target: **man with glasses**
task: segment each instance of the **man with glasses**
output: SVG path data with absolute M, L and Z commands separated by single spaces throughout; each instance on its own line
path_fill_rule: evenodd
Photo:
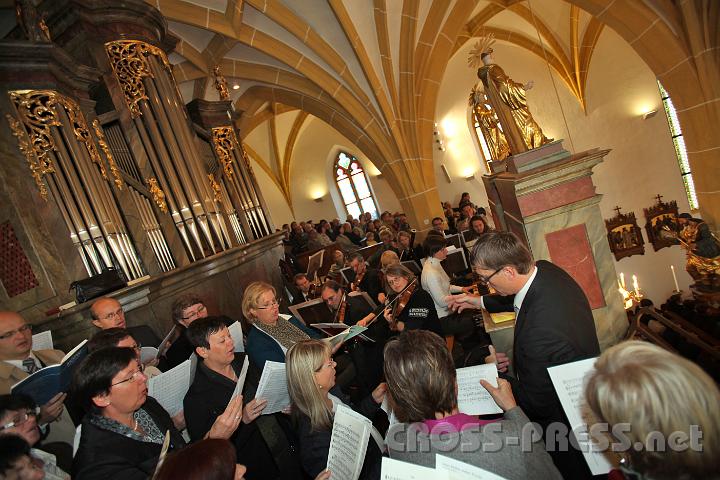
M 159 347 L 160 339 L 148 325 L 127 326 L 123 309 L 118 300 L 108 297 L 102 297 L 94 301 L 90 309 L 93 325 L 102 330 L 110 328 L 124 328 L 128 330 L 134 339 L 142 345 L 146 346 Z
M 506 232 L 490 232 L 481 236 L 473 248 L 472 257 L 473 268 L 483 281 L 498 294 L 481 296 L 465 294 L 447 298 L 449 307 L 454 310 L 482 307 L 491 312 L 516 311 L 513 360 L 515 378 L 509 376 L 516 399 L 531 421 L 539 423 L 544 429 L 553 422 L 565 422 L 562 409 L 547 371 L 549 367 L 597 356 L 600 352 L 592 312 L 585 294 L 572 277 L 559 267 L 545 260 L 534 261 L 530 252 L 514 234 Z M 584 478 L 586 468 L 582 459 L 570 452 L 558 452 L 548 449 L 558 468 L 566 478 Z M 499 372 L 506 372 L 510 359 L 501 351 L 485 359 L 488 363 L 497 362 Z
M 18 313 L 7 311 L 0 311 L 0 394 L 9 394 L 12 386 L 36 371 L 46 366 L 60 363 L 65 354 L 59 350 L 32 350 L 32 327 Z M 58 421 L 50 431 L 50 441 L 59 441 L 71 444 L 74 436 L 74 426 L 70 418 L 64 410 L 64 403 L 67 393 L 59 393 L 42 406 L 38 418 L 38 424 L 43 425 Z

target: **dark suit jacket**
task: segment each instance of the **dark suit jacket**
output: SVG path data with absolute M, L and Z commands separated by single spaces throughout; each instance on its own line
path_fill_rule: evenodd
M 536 263 L 538 271 L 524 299 L 516 322 L 514 334 L 514 366 L 517 382 L 513 382 L 513 392 L 519 404 L 531 420 L 545 425 L 550 422 L 563 420 L 562 410 L 546 368 L 600 355 L 600 351 L 591 309 L 583 291 L 570 275 L 552 263 L 541 260 Z M 490 311 L 513 311 L 513 297 L 484 296 L 484 305 Z
M 155 347 L 159 347 L 161 340 L 149 326 L 145 325 L 140 325 L 136 326 L 130 326 L 126 328 L 135 341 L 142 346 Z
M 382 292 L 383 288 L 381 278 L 382 272 L 377 269 L 368 267 L 361 282 L 358 284 L 360 290 L 368 293 L 373 302 L 378 303 L 378 294 Z
M 83 422 L 79 447 L 73 462 L 72 478 L 79 480 L 106 480 L 117 479 L 144 480 L 152 476 L 155 469 L 162 446 L 158 444 L 138 441 L 114 432 L 100 428 L 89 421 L 88 415 Z M 153 397 L 148 397 L 142 408 L 151 416 L 162 432 L 169 430 L 171 439 L 170 451 L 183 447 L 186 443 L 175 427 L 169 415 Z

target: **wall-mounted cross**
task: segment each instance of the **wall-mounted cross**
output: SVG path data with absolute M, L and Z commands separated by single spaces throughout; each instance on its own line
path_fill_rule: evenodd
M 656 199 L 658 204 L 662 204 L 662 202 L 661 198 L 663 198 L 663 196 L 658 194 L 659 195 L 656 195 L 655 199 Z
M 622 207 L 616 206 L 613 210 L 617 212 L 617 216 L 620 216 L 620 212 L 621 208 Z

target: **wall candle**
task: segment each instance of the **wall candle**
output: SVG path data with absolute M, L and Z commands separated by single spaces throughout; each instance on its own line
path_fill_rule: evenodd
M 623 289 L 625 289 L 626 286 L 625 281 L 624 274 L 622 271 L 620 274 L 620 283 Z
M 640 293 L 639 292 L 639 287 L 636 275 L 632 275 L 633 283 L 633 287 L 636 294 Z
M 680 291 L 677 280 L 675 270 L 673 265 L 670 266 L 674 283 L 676 293 Z

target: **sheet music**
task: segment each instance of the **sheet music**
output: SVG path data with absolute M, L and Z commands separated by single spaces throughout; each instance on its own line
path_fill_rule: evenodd
M 329 450 L 327 467 L 331 472 L 332 478 L 336 480 L 357 480 L 360 475 L 365 457 L 372 424 L 370 420 L 343 404 L 339 403 L 336 408 Z
M 593 358 L 552 367 L 547 369 L 554 387 L 570 424 L 570 428 L 575 432 L 587 432 L 587 426 L 595 424 L 600 422 L 591 410 L 584 396 L 584 388 L 588 378 L 594 370 L 594 364 L 597 358 Z M 592 440 L 587 434 L 576 435 L 584 457 L 593 475 L 605 474 L 618 465 L 618 457 L 611 452 L 605 453 L 591 450 Z
M 502 413 L 502 409 L 497 405 L 488 392 L 480 383 L 481 378 L 485 380 L 497 387 L 498 372 L 495 364 L 484 364 L 475 366 L 462 368 L 456 370 L 457 375 L 458 393 L 458 407 L 460 412 L 470 415 L 482 415 Z
M 54 347 L 53 345 L 52 332 L 49 330 L 42 332 L 32 335 L 32 350 L 38 350 L 53 349 Z
M 381 467 L 381 480 L 450 480 L 448 476 L 447 472 L 442 472 L 435 469 L 405 462 L 386 457 L 383 457 Z M 335 479 L 334 472 L 331 472 L 332 478 Z
M 169 370 L 147 380 L 148 391 L 148 395 L 156 399 L 172 417 L 183 410 L 183 401 L 192 381 L 192 361 L 189 359 L 179 365 Z
M 255 396 L 256 399 L 264 399 L 268 401 L 267 405 L 262 413 L 263 415 L 275 413 L 281 411 L 290 405 L 290 399 L 287 386 L 285 364 L 271 361 L 266 361 Z
M 248 370 L 249 366 L 249 360 L 247 355 L 246 355 L 237 381 L 236 386 L 230 398 L 234 398 L 237 396 L 242 394 L 243 389 Z
M 504 477 L 495 474 L 479 467 L 465 463 L 455 459 L 438 454 L 436 454 L 435 470 L 439 472 L 446 472 L 449 480 L 505 480 Z
M 233 324 L 228 327 L 229 332 L 232 336 L 235 348 L 234 351 L 237 352 L 244 352 L 243 332 L 241 324 L 237 320 Z

